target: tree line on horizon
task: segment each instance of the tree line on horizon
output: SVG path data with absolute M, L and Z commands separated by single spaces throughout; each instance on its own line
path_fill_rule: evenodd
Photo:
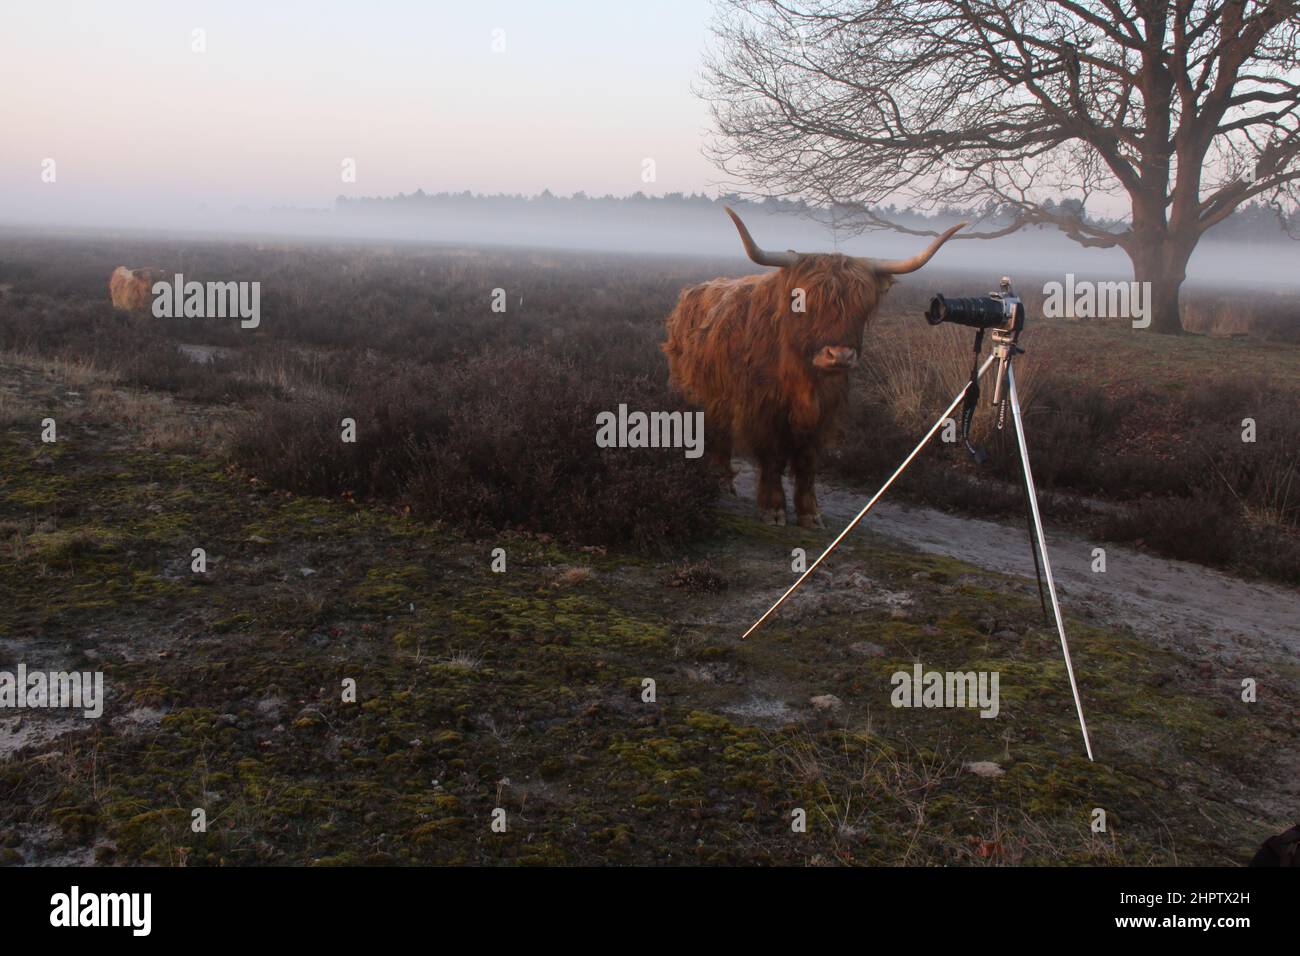
M 658 210 L 690 210 L 726 206 L 775 214 L 801 216 L 829 226 L 851 229 L 861 221 L 860 210 L 853 207 L 820 206 L 803 200 L 774 197 L 755 199 L 733 192 L 717 194 L 673 192 L 650 196 L 641 190 L 626 196 L 590 195 L 580 190 L 566 197 L 545 189 L 539 194 L 509 193 L 481 193 L 469 191 L 427 193 L 419 188 L 413 193 L 368 197 L 335 197 L 335 212 L 354 215 L 397 213 L 402 215 L 431 213 L 443 210 L 487 209 L 594 208 L 652 207 Z M 1257 201 L 1244 204 L 1211 230 L 1214 238 L 1231 241 L 1300 239 L 1300 208 L 1287 214 L 1266 203 Z M 996 226 L 1012 222 L 1016 214 L 1010 206 L 975 209 L 943 205 L 929 212 L 890 205 L 871 210 L 879 216 L 910 228 L 931 229 L 965 219 Z M 1103 228 L 1117 226 L 1123 220 L 1089 216 L 1082 201 L 1073 198 L 1047 199 L 1043 207 Z

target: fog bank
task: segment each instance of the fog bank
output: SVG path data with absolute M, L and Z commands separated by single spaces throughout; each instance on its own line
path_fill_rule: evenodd
M 423 242 L 458 245 L 523 247 L 560 250 L 734 257 L 742 253 L 736 231 L 720 205 L 704 201 L 682 205 L 640 199 L 573 201 L 466 199 L 462 208 L 361 210 L 351 203 L 339 208 L 259 210 L 177 206 L 121 209 L 102 202 L 91 208 L 63 208 L 41 217 L 22 216 L 3 224 L 12 229 L 54 231 L 89 229 L 117 234 L 140 232 L 239 239 L 268 237 L 363 242 Z M 952 240 L 935 260 L 947 268 L 971 270 L 995 277 L 1002 274 L 1080 274 L 1131 278 L 1131 265 L 1122 250 L 1085 249 L 1052 228 L 1035 228 L 995 240 Z M 923 248 L 930 239 L 884 231 L 838 236 L 828 226 L 805 217 L 752 205 L 739 208 L 757 242 L 767 248 L 824 251 L 893 258 L 909 255 Z M 1300 243 L 1271 236 L 1258 242 L 1202 240 L 1189 266 L 1189 281 L 1200 283 L 1243 283 L 1259 287 L 1300 287 Z

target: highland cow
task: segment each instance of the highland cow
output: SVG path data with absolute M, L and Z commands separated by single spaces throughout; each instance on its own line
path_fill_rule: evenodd
M 150 305 L 153 284 L 162 278 L 162 270 L 153 268 L 128 269 L 119 265 L 110 276 L 109 287 L 113 308 L 132 311 L 147 309 Z
M 706 428 L 705 457 L 733 491 L 732 451 L 750 453 L 758 467 L 757 505 L 765 523 L 786 524 L 786 501 L 782 478 L 788 464 L 794 473 L 796 518 L 801 527 L 823 527 L 814 488 L 817 456 L 831 436 L 837 415 L 848 399 L 850 370 L 858 363 L 864 330 L 896 275 L 917 271 L 965 222 L 944 231 L 923 252 L 907 260 L 887 261 L 839 255 L 765 251 L 757 247 L 740 218 L 728 207 L 749 258 L 761 265 L 778 267 L 776 272 L 733 278 L 719 278 L 684 290 L 667 322 L 667 341 L 662 345 L 669 362 L 670 384 L 688 401 L 704 408 Z

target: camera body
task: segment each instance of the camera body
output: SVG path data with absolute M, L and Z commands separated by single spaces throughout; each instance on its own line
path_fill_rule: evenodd
M 1025 317 L 1024 305 L 1012 290 L 1010 278 L 1003 276 L 1000 283 L 1000 291 L 981 297 L 947 298 L 940 293 L 933 296 L 926 314 L 927 323 L 933 325 L 949 322 L 980 330 L 991 329 L 997 337 L 1008 336 L 1013 343 L 1023 329 Z
M 979 353 L 986 329 L 992 334 L 994 354 L 998 360 L 992 404 L 1000 407 L 1004 401 L 1007 370 L 1013 356 L 1023 351 L 1017 344 L 1025 322 L 1025 306 L 1014 292 L 1010 277 L 1004 275 L 1000 281 L 1000 290 L 984 297 L 946 298 L 941 294 L 933 296 L 925 316 L 931 326 L 947 322 L 977 329 L 974 352 Z M 973 371 L 971 387 L 973 395 L 978 396 L 978 387 Z M 964 415 L 966 428 L 969 424 L 969 411 Z

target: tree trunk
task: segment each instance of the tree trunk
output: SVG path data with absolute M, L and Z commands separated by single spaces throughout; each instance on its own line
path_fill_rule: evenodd
M 1184 330 L 1181 320 L 1179 299 L 1181 286 L 1185 278 L 1185 267 L 1190 254 L 1172 243 L 1166 242 L 1152 249 L 1129 253 L 1133 263 L 1135 281 L 1143 284 L 1143 299 L 1150 310 L 1150 330 L 1161 334 L 1182 334 Z
M 1181 320 L 1180 307 L 1180 288 L 1183 281 L 1181 277 L 1174 277 L 1167 274 L 1157 274 L 1145 279 L 1138 277 L 1138 281 L 1147 281 L 1151 282 L 1148 301 L 1151 319 L 1150 329 L 1155 332 L 1165 334 L 1182 334 L 1184 330 Z

